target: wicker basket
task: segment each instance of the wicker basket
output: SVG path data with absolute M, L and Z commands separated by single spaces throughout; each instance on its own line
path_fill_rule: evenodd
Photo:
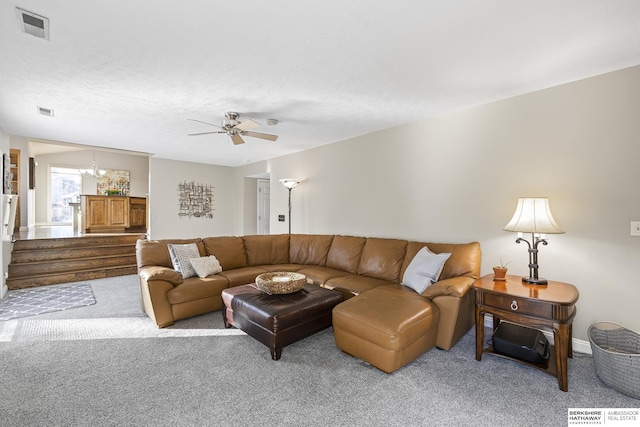
M 265 273 L 256 277 L 255 282 L 257 288 L 268 294 L 287 294 L 296 292 L 302 289 L 307 282 L 305 275 L 293 272 L 275 272 L 271 273 Z
M 588 334 L 596 372 L 599 378 L 607 385 L 629 396 L 640 399 L 640 334 L 613 323 L 605 322 L 600 322 L 591 325 L 588 330 Z

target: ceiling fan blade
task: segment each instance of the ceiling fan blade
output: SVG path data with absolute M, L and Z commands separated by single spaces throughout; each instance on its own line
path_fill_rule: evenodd
M 277 135 L 255 132 L 250 131 L 246 131 L 244 134 L 252 137 L 264 139 L 272 141 L 276 141 L 278 137 Z
M 243 131 L 247 131 L 246 130 L 262 126 L 257 122 L 253 120 L 249 119 L 240 123 L 233 128 Z
M 235 145 L 244 144 L 245 142 L 239 134 L 230 134 L 230 136 L 232 140 Z
M 210 132 L 192 133 L 187 135 L 190 136 L 206 135 L 209 134 L 224 133 L 226 132 L 216 131 L 210 131 Z
M 186 119 L 188 120 L 197 122 L 205 124 L 216 127 L 221 128 L 221 126 L 213 124 L 198 120 L 194 119 Z

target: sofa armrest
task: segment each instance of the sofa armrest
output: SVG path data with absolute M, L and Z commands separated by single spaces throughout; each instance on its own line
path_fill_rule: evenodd
M 174 270 L 166 267 L 158 266 L 148 266 L 140 269 L 138 273 L 142 300 L 142 305 L 145 312 L 156 324 L 158 328 L 162 328 L 174 324 L 173 312 L 167 296 L 168 292 L 183 282 L 181 275 Z
M 427 298 L 432 299 L 439 296 L 449 295 L 450 296 L 463 297 L 473 285 L 476 279 L 470 277 L 463 276 L 459 277 L 454 277 L 439 281 L 428 287 L 421 295 Z
M 163 280 L 168 282 L 175 286 L 183 283 L 183 279 L 181 275 L 176 271 L 172 269 L 166 267 L 160 266 L 151 266 L 140 269 L 139 275 L 143 281 L 147 282 L 157 280 Z

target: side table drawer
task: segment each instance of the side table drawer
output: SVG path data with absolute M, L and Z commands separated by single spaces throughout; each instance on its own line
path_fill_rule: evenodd
M 523 315 L 527 315 L 549 319 L 553 319 L 553 306 L 546 302 L 536 301 L 505 295 L 498 295 L 483 293 L 483 299 L 484 305 L 505 311 L 517 313 Z

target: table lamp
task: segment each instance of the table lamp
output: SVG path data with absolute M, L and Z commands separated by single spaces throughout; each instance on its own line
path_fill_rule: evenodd
M 516 243 L 526 242 L 528 246 L 529 258 L 529 277 L 523 277 L 522 281 L 528 283 L 539 285 L 547 285 L 547 280 L 538 276 L 538 246 L 541 242 L 544 246 L 548 244 L 544 237 L 545 234 L 562 234 L 564 232 L 555 221 L 550 210 L 548 197 L 537 197 L 535 198 L 519 198 L 515 212 L 512 218 L 504 228 L 507 231 L 522 233 L 532 233 L 531 242 L 519 236 L 516 241 Z

